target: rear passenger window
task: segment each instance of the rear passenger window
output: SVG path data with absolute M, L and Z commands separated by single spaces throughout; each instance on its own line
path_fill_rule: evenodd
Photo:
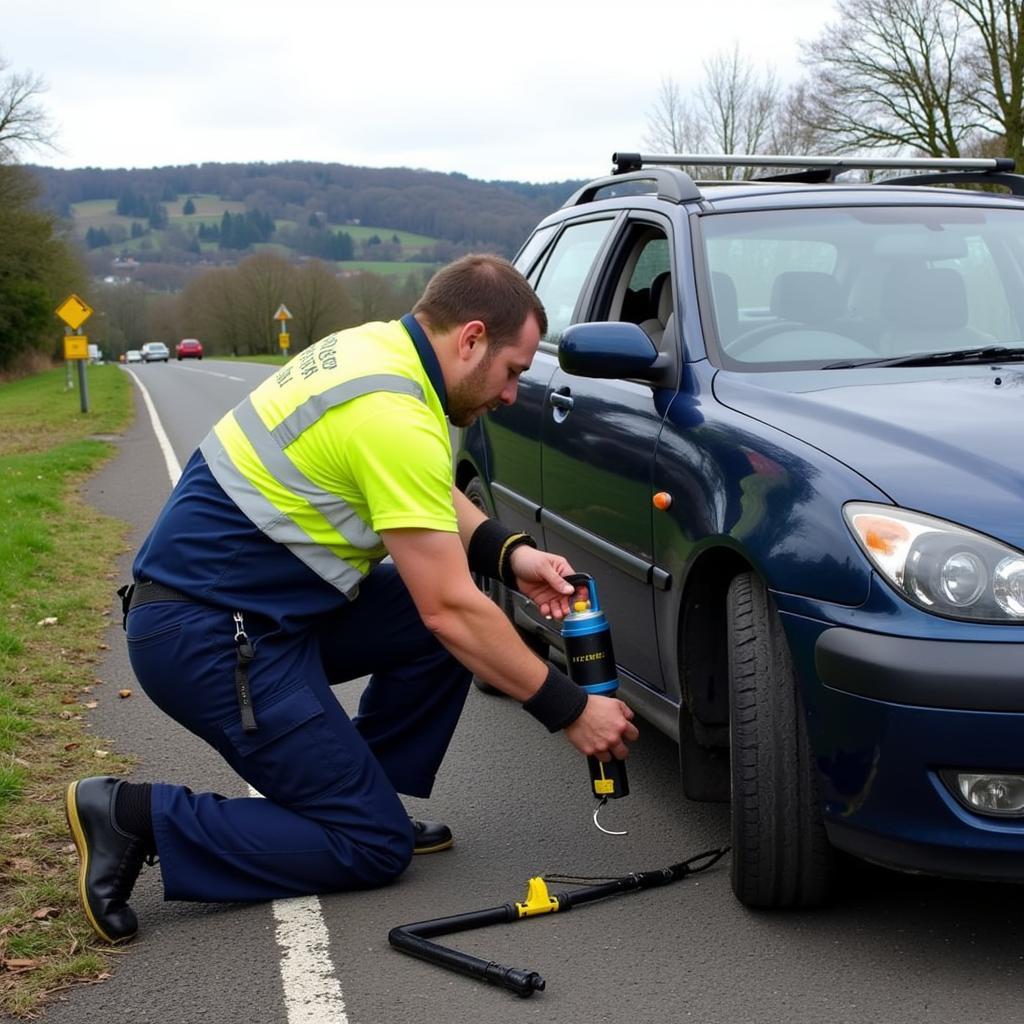
M 611 228 L 612 219 L 573 224 L 565 229 L 555 245 L 534 286 L 547 314 L 548 330 L 545 340 L 555 345 L 570 322 L 581 292 L 595 258 Z

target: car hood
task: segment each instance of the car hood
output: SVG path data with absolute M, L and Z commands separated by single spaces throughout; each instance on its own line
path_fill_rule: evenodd
M 1024 420 L 1024 370 L 1019 367 L 959 366 L 936 368 L 876 368 L 755 374 L 718 371 L 714 381 L 714 395 L 722 404 L 795 436 L 849 466 L 903 507 L 942 517 L 1024 547 L 1024 443 L 1019 433 Z

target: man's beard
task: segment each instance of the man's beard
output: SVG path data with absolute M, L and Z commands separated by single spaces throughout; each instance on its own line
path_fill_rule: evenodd
M 455 427 L 468 427 L 485 411 L 488 405 L 485 392 L 486 380 L 491 361 L 491 356 L 489 352 L 480 364 L 472 370 L 466 378 L 448 392 L 448 419 Z

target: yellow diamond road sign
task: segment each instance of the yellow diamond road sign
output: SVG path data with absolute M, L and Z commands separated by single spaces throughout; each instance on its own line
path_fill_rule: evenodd
M 56 315 L 73 330 L 77 330 L 93 313 L 93 309 L 77 295 L 72 292 L 56 310 Z
M 278 309 L 274 315 L 273 319 L 280 321 L 290 320 L 292 316 L 286 305 L 282 303 L 279 305 Z

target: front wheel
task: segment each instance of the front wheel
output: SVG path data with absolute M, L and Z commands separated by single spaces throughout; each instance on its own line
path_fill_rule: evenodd
M 732 852 L 731 882 L 736 897 L 747 906 L 765 908 L 812 907 L 826 901 L 832 877 L 834 855 L 824 831 L 817 779 L 798 683 L 781 621 L 762 581 L 750 572 L 734 578 L 727 595 L 730 701 L 730 749 Z

